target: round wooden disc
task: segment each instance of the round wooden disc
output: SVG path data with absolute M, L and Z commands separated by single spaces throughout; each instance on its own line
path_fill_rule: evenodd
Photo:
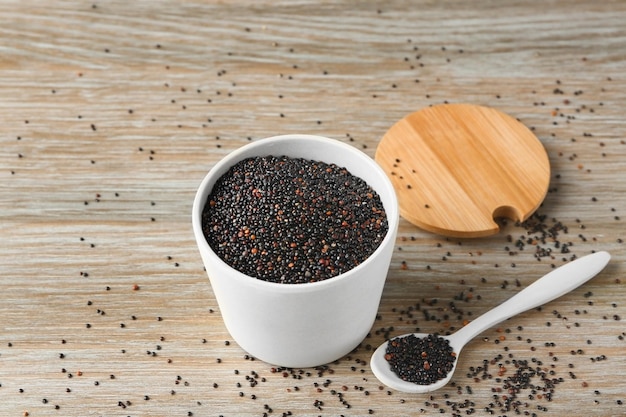
M 426 230 L 442 235 L 456 237 L 480 237 L 497 233 L 500 229 L 493 218 L 504 217 L 521 221 L 525 220 L 539 207 L 545 196 L 549 185 L 550 167 L 547 153 L 535 135 L 519 121 L 493 108 L 464 104 L 444 104 L 426 108 L 409 115 L 399 121 L 384 135 L 376 151 L 375 159 L 389 176 L 397 192 L 401 215 L 410 222 Z

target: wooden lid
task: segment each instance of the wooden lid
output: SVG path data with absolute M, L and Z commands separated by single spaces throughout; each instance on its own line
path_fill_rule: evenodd
M 500 229 L 493 218 L 504 217 L 521 221 L 526 220 L 539 206 L 546 195 L 550 178 L 550 166 L 546 151 L 535 135 L 519 121 L 493 108 L 464 104 L 445 104 L 429 107 L 408 115 L 392 126 L 379 143 L 375 158 L 391 180 L 397 192 L 401 215 L 410 222 L 426 230 L 442 235 L 456 237 L 480 237 L 497 233 Z

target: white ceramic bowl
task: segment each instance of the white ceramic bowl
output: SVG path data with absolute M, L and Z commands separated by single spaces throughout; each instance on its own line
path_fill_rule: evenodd
M 341 358 L 361 343 L 373 325 L 377 312 L 394 247 L 399 218 L 397 198 L 391 182 L 374 160 L 352 146 L 336 140 L 310 135 L 283 135 L 255 141 L 229 154 L 212 168 L 200 185 L 193 204 L 192 221 L 194 235 L 224 322 L 233 339 L 252 356 L 275 365 L 287 367 L 311 367 L 325 364 Z M 376 251 L 360 265 L 338 276 L 314 283 L 292 284 L 273 283 L 248 276 L 229 266 L 213 252 L 202 233 L 202 212 L 214 184 L 231 166 L 246 158 L 268 155 L 298 157 L 331 163 L 347 168 L 352 174 L 365 180 L 379 195 L 384 206 L 388 222 L 388 232 Z

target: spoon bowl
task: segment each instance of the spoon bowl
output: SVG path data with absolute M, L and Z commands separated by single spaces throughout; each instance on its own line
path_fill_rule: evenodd
M 372 356 L 371 363 L 371 369 L 380 382 L 387 386 L 406 393 L 424 393 L 433 391 L 443 387 L 450 381 L 458 363 L 458 359 L 454 361 L 452 368 L 445 377 L 433 383 L 425 385 L 420 384 L 403 380 L 396 375 L 390 368 L 389 364 L 385 357 L 388 345 L 390 341 L 386 341 L 378 347 Z M 458 358 L 460 352 L 464 345 L 458 337 L 454 337 L 457 333 L 452 334 L 454 335 L 440 337 L 448 340 Z M 425 333 L 411 333 L 418 338 L 424 338 L 429 335 Z M 405 334 L 396 338 L 406 337 L 411 334 Z
M 451 335 L 447 336 L 439 336 L 448 340 L 457 358 L 454 362 L 451 370 L 442 378 L 431 384 L 420 384 L 403 380 L 392 370 L 389 363 L 385 357 L 389 341 L 383 342 L 372 355 L 370 366 L 375 376 L 384 384 L 391 388 L 408 393 L 424 393 L 436 390 L 443 387 L 451 380 L 457 365 L 461 351 L 468 342 L 485 330 L 515 315 L 547 303 L 575 289 L 595 276 L 608 264 L 610 257 L 609 252 L 601 251 L 583 257 L 568 263 L 548 273 L 503 303 L 482 315 Z M 419 338 L 425 338 L 428 334 L 418 333 L 412 333 Z M 410 335 L 406 334 L 393 338 L 398 339 Z

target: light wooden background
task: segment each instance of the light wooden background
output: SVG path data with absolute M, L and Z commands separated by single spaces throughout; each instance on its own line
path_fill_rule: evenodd
M 551 401 L 526 389 L 519 395 L 521 413 L 555 416 L 618 416 L 626 414 L 626 274 L 626 3 L 622 1 L 341 1 L 231 1 L 31 1 L 0 1 L 0 415 L 5 416 L 365 416 L 463 415 L 473 409 L 478 416 L 507 393 L 497 392 L 514 369 L 506 360 L 534 360 L 563 381 L 555 386 Z M 345 141 L 373 156 L 379 139 L 400 118 L 425 106 L 445 102 L 466 102 L 496 107 L 530 126 L 547 149 L 552 167 L 550 191 L 540 211 L 548 237 L 508 221 L 496 236 L 473 240 L 447 239 L 421 231 L 403 220 L 378 319 L 370 335 L 354 353 L 325 368 L 272 372 L 272 366 L 246 356 L 226 332 L 192 236 L 190 214 L 195 190 L 205 173 L 220 157 L 252 140 L 284 133 L 319 134 Z M 370 350 L 388 337 L 415 329 L 446 332 L 496 305 L 556 266 L 595 250 L 609 250 L 614 257 L 609 267 L 587 285 L 542 308 L 511 319 L 470 344 L 463 353 L 452 385 L 430 395 L 407 395 L 382 388 L 369 369 Z M 475 381 L 466 373 L 498 355 L 490 379 Z M 555 241 L 572 246 L 565 255 L 555 248 Z M 554 255 L 536 260 L 536 252 L 550 249 Z M 495 415 L 514 415 L 495 406 Z M 508 369 L 498 376 L 500 362 Z

